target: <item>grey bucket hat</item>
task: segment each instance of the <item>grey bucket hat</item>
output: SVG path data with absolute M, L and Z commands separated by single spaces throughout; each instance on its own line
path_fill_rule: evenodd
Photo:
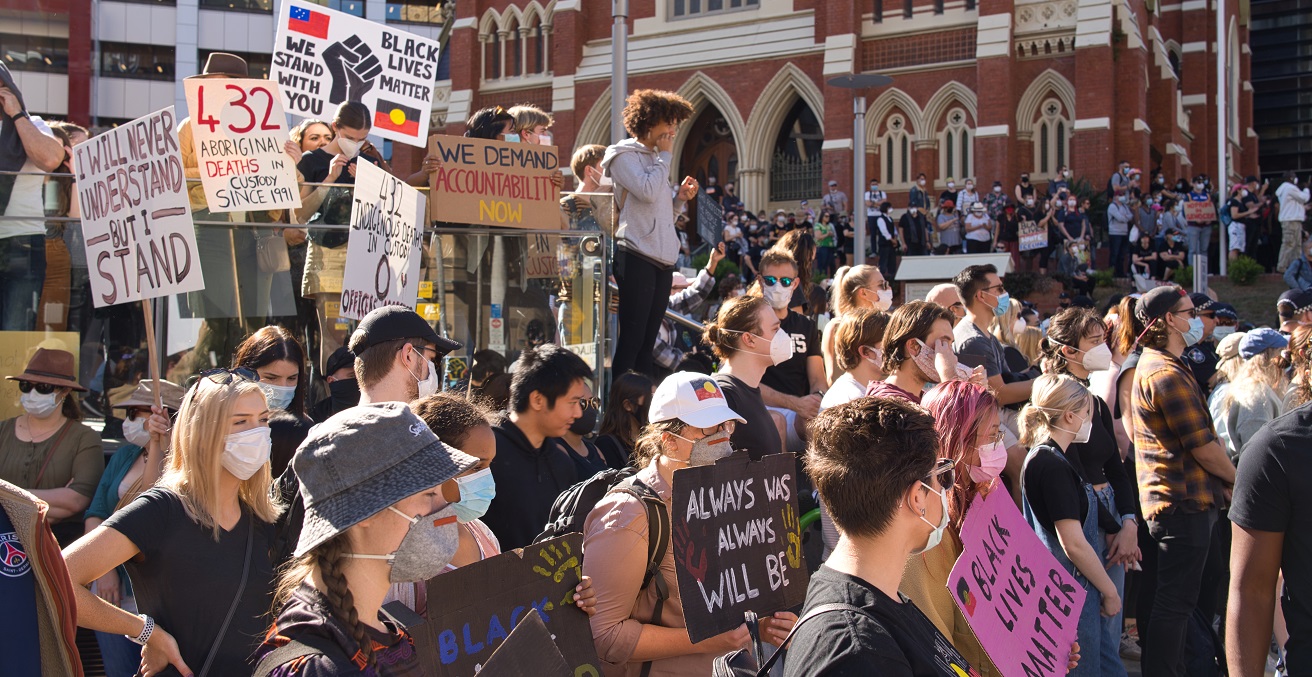
M 299 481 L 305 509 L 304 521 L 295 553 L 299 557 L 324 542 L 407 497 L 439 485 L 474 467 L 479 460 L 440 441 L 424 422 L 403 403 L 389 402 L 351 407 L 314 427 L 293 458 L 292 467 Z

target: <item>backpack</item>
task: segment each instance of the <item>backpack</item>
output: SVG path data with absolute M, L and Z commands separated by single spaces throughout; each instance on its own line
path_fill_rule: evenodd
M 636 477 L 637 469 L 632 467 L 622 469 L 606 469 L 568 488 L 557 497 L 553 504 L 544 530 L 532 542 L 537 543 L 570 533 L 581 532 L 588 516 L 600 501 L 613 491 L 622 491 L 638 499 L 645 509 L 648 520 L 649 532 L 646 569 L 640 591 L 653 583 L 658 597 L 650 624 L 659 624 L 664 602 L 670 596 L 667 582 L 659 573 L 661 563 L 668 548 L 671 530 L 670 518 L 663 501 L 656 492 Z M 651 669 L 651 662 L 645 662 L 641 674 L 646 677 Z
M 1233 217 L 1230 208 L 1229 202 L 1227 200 L 1218 211 L 1218 216 L 1221 226 L 1229 228 L 1228 227 L 1233 221 Z
M 759 626 L 756 615 L 749 611 L 747 615 L 747 624 L 752 640 L 752 649 L 740 649 L 718 657 L 713 662 L 712 677 L 766 677 L 784 651 L 781 647 L 762 665 L 758 664 L 761 653 L 761 643 L 759 637 Z M 843 603 L 830 603 L 816 606 L 799 619 L 780 646 L 788 646 L 790 640 L 805 623 L 823 614 L 838 611 L 848 611 L 869 617 L 869 613 L 858 607 Z

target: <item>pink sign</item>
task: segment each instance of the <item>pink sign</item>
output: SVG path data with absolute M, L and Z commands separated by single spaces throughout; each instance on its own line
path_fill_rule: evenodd
M 1043 545 L 1005 491 L 994 491 L 987 497 L 977 496 L 970 506 L 960 534 L 965 549 L 950 573 L 948 585 L 957 604 L 987 654 L 1005 677 L 1039 677 L 1065 674 L 1071 648 L 1086 595 L 1085 590 Z

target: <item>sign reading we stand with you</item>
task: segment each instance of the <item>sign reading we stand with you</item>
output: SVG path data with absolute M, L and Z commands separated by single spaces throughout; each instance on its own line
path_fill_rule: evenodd
M 431 220 L 535 229 L 559 229 L 561 225 L 559 194 L 551 178 L 559 166 L 557 150 L 554 146 L 547 146 L 441 135 L 429 137 L 428 154 L 438 158 L 439 166 L 430 176 Z
M 73 148 L 75 185 L 82 209 L 82 225 L 94 304 L 96 308 L 204 289 L 204 285 L 178 140 L 174 108 L 170 106 L 99 134 Z
M 674 471 L 671 541 L 689 639 L 695 643 L 743 625 L 746 610 L 765 616 L 803 603 L 810 578 L 802 551 L 800 523 L 796 499 L 796 462 L 793 454 L 774 454 L 753 462 L 745 451 L 712 464 Z
M 428 134 L 440 47 L 439 43 L 387 25 L 332 10 L 305 0 L 284 0 L 278 17 L 270 77 L 281 85 L 282 99 L 289 114 L 330 120 L 335 106 L 346 101 L 362 102 L 373 114 L 372 132 L 386 139 L 421 147 Z
M 996 667 L 1007 677 L 1040 677 L 1064 675 L 1086 594 L 1082 586 L 1043 545 L 1004 489 L 973 499 L 960 531 L 964 550 L 949 574 L 948 586 L 958 607 Z M 1097 648 L 1082 647 L 1087 652 Z
M 417 304 L 422 246 L 423 224 L 420 220 L 425 213 L 425 197 L 415 189 L 361 157 L 357 164 L 347 255 L 340 299 L 339 313 L 342 318 L 360 319 L 379 306 L 400 305 L 413 310 Z
M 301 207 L 293 159 L 284 151 L 289 138 L 277 82 L 256 79 L 214 79 L 188 78 L 183 82 L 190 115 L 198 167 L 210 212 L 252 211 Z

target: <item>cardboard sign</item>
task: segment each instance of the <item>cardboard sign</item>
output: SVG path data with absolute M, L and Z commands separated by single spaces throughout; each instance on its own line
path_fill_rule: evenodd
M 363 19 L 304 0 L 285 0 L 278 15 L 270 78 L 281 84 L 282 100 L 288 114 L 330 120 L 337 105 L 348 100 L 362 102 L 371 112 L 372 132 L 386 139 L 421 147 L 429 131 L 433 94 L 439 57 L 439 43 L 376 21 Z
M 94 304 L 96 308 L 204 289 L 204 285 L 176 129 L 178 123 L 172 106 L 99 134 L 73 148 L 75 182 L 81 206 L 86 255 Z
M 501 677 L 575 677 L 574 673 L 565 661 L 550 632 L 536 610 L 530 610 L 516 626 L 509 636 L 493 653 L 480 672 Z
M 211 212 L 256 211 L 301 207 L 294 163 L 284 150 L 289 137 L 277 82 L 256 79 L 210 79 L 188 78 L 183 81 L 190 116 L 197 162 L 208 206 Z
M 695 200 L 698 233 L 707 244 L 714 247 L 723 240 L 724 223 L 723 210 L 719 203 L 702 191 L 700 191 Z
M 440 135 L 429 138 L 428 152 L 440 159 L 441 165 L 430 177 L 432 220 L 461 223 L 553 230 L 561 227 L 560 196 L 550 177 L 559 167 L 556 147 Z
M 985 651 L 1003 675 L 1035 677 L 1064 674 L 1087 592 L 1044 546 L 1022 516 L 1006 491 L 994 491 L 987 497 L 977 496 L 969 507 L 961 534 L 964 550 L 949 575 L 948 588 Z
M 561 237 L 552 235 L 538 234 L 527 238 L 527 250 L 524 262 L 525 275 L 526 279 L 558 279 L 562 277 L 559 247 L 561 243 Z
M 1199 201 L 1185 200 L 1183 203 L 1183 212 L 1187 221 L 1198 223 L 1216 223 L 1218 218 L 1215 206 L 1210 200 L 1204 201 Z
M 437 576 L 427 583 L 429 621 L 433 624 L 439 668 L 435 674 L 450 677 L 472 677 L 529 610 L 538 610 L 573 675 L 600 675 L 600 670 L 587 615 L 574 605 L 574 589 L 581 581 L 582 535 L 575 533 L 516 550 Z
M 774 454 L 752 462 L 746 452 L 740 452 L 713 465 L 689 467 L 673 473 L 672 538 L 678 581 L 690 640 L 695 643 L 740 626 L 747 610 L 765 616 L 803 603 L 810 578 L 803 554 L 796 496 L 796 463 L 793 454 Z
M 1023 251 L 1040 250 L 1048 248 L 1048 230 L 1037 221 L 1027 221 L 1021 220 L 1018 227 L 1019 239 L 1018 250 Z
M 421 245 L 423 224 L 419 219 L 425 214 L 424 197 L 417 190 L 362 159 L 357 165 L 347 256 L 340 300 L 340 317 L 359 320 L 376 308 L 385 305 L 399 305 L 414 309 L 417 301 L 422 251 Z

